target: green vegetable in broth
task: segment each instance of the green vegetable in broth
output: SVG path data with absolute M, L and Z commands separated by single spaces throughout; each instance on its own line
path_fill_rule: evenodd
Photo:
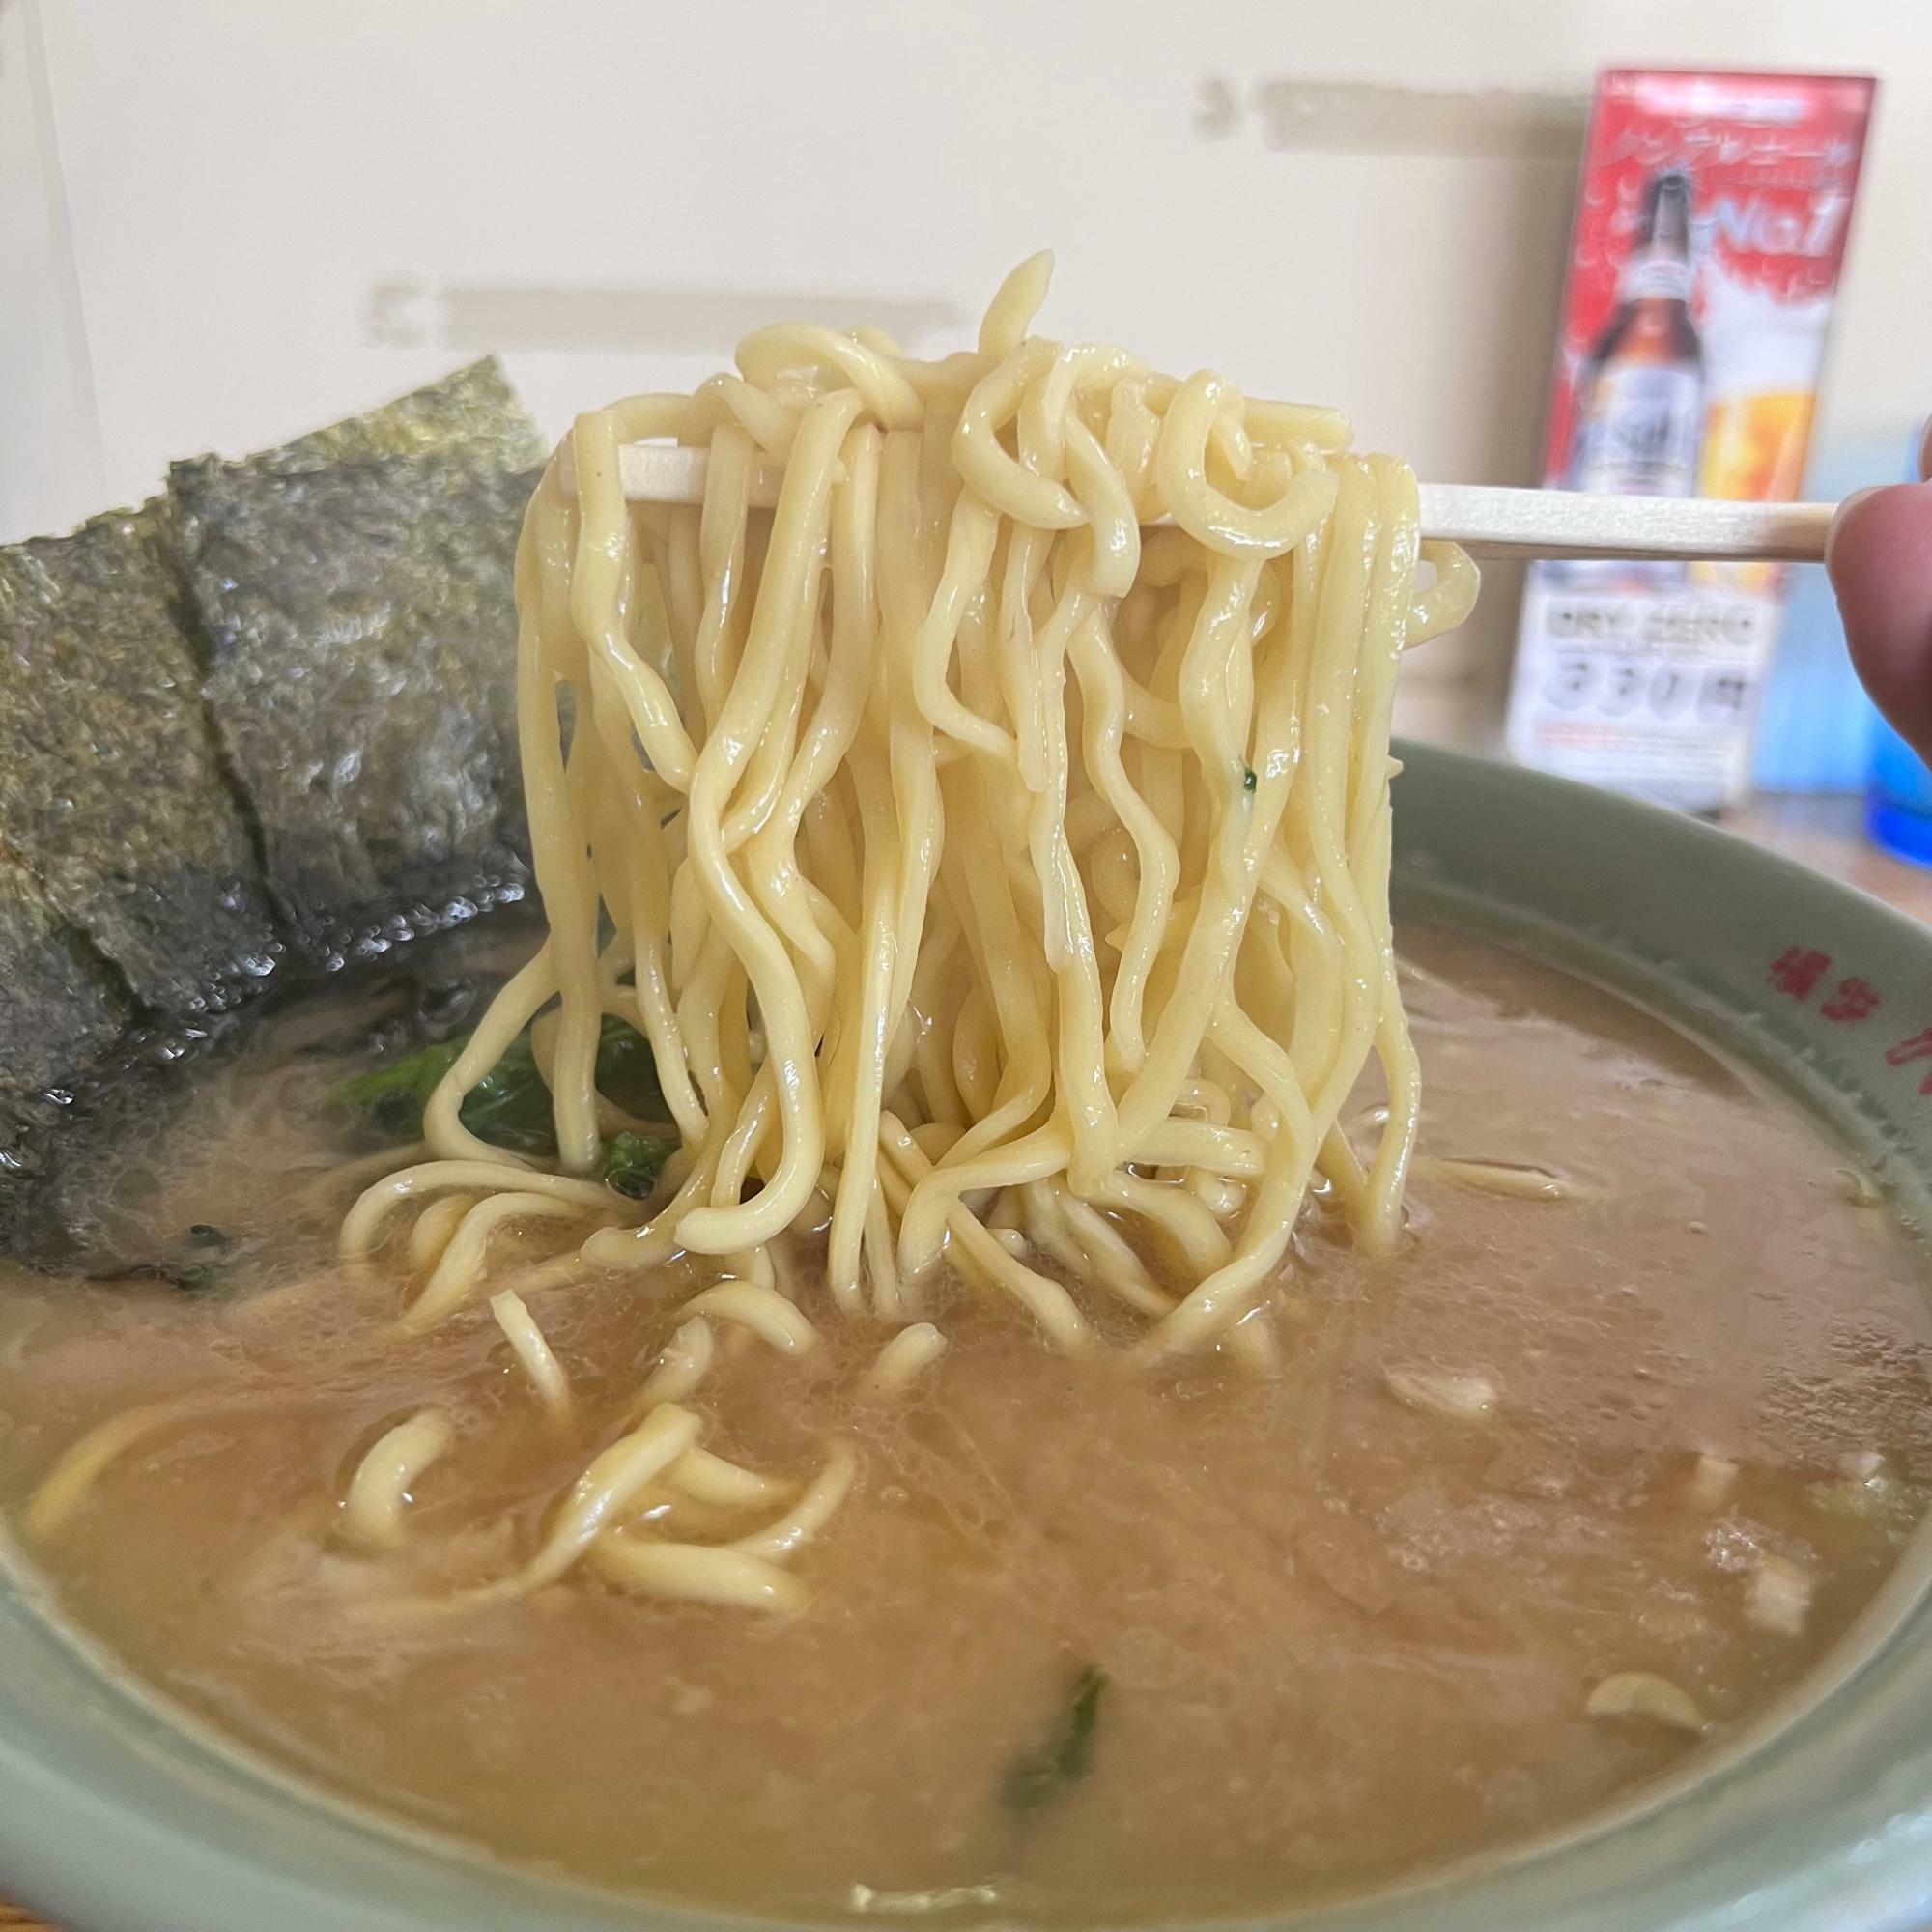
M 538 1070 L 527 1028 L 465 1098 L 459 1117 L 467 1130 L 492 1145 L 541 1156 L 556 1152 L 551 1093 Z M 401 1139 L 418 1138 L 429 1098 L 469 1040 L 467 1031 L 355 1077 L 338 1089 L 339 1097 Z M 626 1112 L 643 1120 L 664 1120 L 666 1111 L 648 1041 L 622 1018 L 604 1016 L 597 1062 L 598 1091 Z M 676 1143 L 675 1139 L 620 1132 L 607 1144 L 604 1176 L 618 1192 L 645 1196 Z
M 665 1165 L 679 1144 L 675 1136 L 644 1135 L 623 1130 L 606 1140 L 600 1176 L 612 1190 L 632 1198 L 645 1199 L 651 1192 Z
M 466 1097 L 459 1116 L 464 1125 L 479 1138 L 519 1152 L 543 1155 L 556 1151 L 550 1092 L 538 1071 L 527 1030 L 513 1040 L 494 1069 L 480 1079 Z M 469 1039 L 467 1035 L 445 1044 L 460 1051 Z M 436 1083 L 433 1079 L 421 1095 L 425 1105 Z M 448 1054 L 445 1065 L 457 1056 Z
M 596 1065 L 598 1090 L 626 1112 L 641 1120 L 662 1121 L 669 1119 L 648 1040 L 636 1029 L 612 1015 L 604 1016 Z
M 1071 1689 L 1068 1704 L 1055 1732 L 1043 1746 L 1018 1759 L 1008 1771 L 1002 1791 L 1007 1808 L 1019 1815 L 1029 1814 L 1091 1770 L 1093 1739 L 1101 1696 L 1109 1682 L 1106 1672 L 1092 1663 L 1080 1672 Z
M 347 1081 L 337 1091 L 338 1098 L 368 1114 L 378 1125 L 405 1140 L 419 1136 L 423 1112 L 432 1094 L 462 1050 L 468 1036 L 460 1035 L 449 1040 L 431 1045 Z

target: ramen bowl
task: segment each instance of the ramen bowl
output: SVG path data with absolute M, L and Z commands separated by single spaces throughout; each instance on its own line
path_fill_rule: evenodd
M 1827 879 L 1707 827 L 1545 777 L 1423 748 L 1406 748 L 1398 796 L 1397 910 L 1520 943 L 1546 959 L 1617 986 L 1771 1074 L 1853 1148 L 1909 1219 L 1922 1219 L 1932 1152 L 1932 1065 L 1914 1042 L 1932 1037 L 1932 932 Z M 511 1868 L 327 1798 L 205 1736 L 132 1689 L 58 1624 L 28 1582 L 0 1587 L 0 1888 L 75 1932 L 138 1932 L 187 1924 L 216 1932 L 409 1932 L 439 1925 L 487 1932 L 586 1932 L 643 1923 L 668 1931 L 711 1920 Z M 1867 1932 L 1924 1925 L 1932 1906 L 1932 1607 L 1921 1533 L 1853 1632 L 1796 1695 L 1674 1774 L 1564 1833 L 1354 1903 L 1293 1916 L 1306 1932 L 1490 1932 L 1497 1925 L 1571 1932 L 1759 1925 L 1793 1932 Z M 1847 1005 L 1827 990 L 1851 979 L 1869 995 Z

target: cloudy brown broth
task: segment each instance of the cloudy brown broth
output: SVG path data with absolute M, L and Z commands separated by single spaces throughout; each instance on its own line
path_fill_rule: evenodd
M 576 1393 L 568 1422 L 548 1418 L 483 1307 L 418 1340 L 381 1332 L 413 1282 L 400 1262 L 354 1271 L 332 1260 L 344 1123 L 327 1094 L 356 1066 L 356 994 L 331 995 L 266 1022 L 163 1128 L 151 1117 L 94 1176 L 103 1233 L 124 1252 L 211 1224 L 241 1243 L 213 1287 L 83 1283 L 13 1270 L 0 1281 L 0 1498 L 15 1516 L 67 1446 L 128 1406 L 181 1401 L 29 1554 L 69 1616 L 148 1684 L 238 1742 L 375 1807 L 545 1868 L 646 1893 L 753 1911 L 1093 1921 L 1233 1915 L 1359 1892 L 1565 1824 L 1710 1747 L 1795 1684 L 1840 1636 L 1895 1562 L 1932 1479 L 1928 1260 L 1788 1100 L 1652 1015 L 1504 950 L 1415 929 L 1405 987 L 1429 1085 L 1408 1238 L 1392 1262 L 1371 1263 L 1309 1211 L 1283 1303 L 1284 1371 L 1264 1381 L 1217 1357 L 1142 1370 L 1112 1351 L 1070 1361 L 957 1293 L 938 1316 L 953 1347 L 895 1402 L 856 1393 L 886 1331 L 824 1312 L 827 1347 L 802 1363 L 749 1343 L 692 1400 L 714 1424 L 708 1445 L 752 1468 L 814 1467 L 835 1435 L 859 1448 L 856 1490 L 798 1566 L 810 1599 L 794 1618 L 632 1599 L 582 1575 L 522 1601 L 454 1612 L 440 1604 L 526 1556 L 584 1462 L 616 1435 L 694 1278 L 593 1279 L 532 1301 Z M 339 1534 L 347 1477 L 381 1432 L 432 1400 L 450 1411 L 458 1446 L 415 1483 L 402 1550 L 358 1555 Z

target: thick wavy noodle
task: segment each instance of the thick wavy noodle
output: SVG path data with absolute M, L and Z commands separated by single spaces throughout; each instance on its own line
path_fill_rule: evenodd
M 569 1400 L 541 1338 L 541 1300 L 593 1270 L 668 1270 L 693 1306 L 636 1427 L 689 1399 L 734 1345 L 810 1353 L 827 1319 L 882 1323 L 874 1394 L 907 1385 L 945 1345 L 932 1292 L 941 1272 L 1019 1309 L 1052 1347 L 1078 1351 L 1110 1338 L 1148 1357 L 1220 1347 L 1265 1370 L 1296 1217 L 1318 1189 L 1373 1250 L 1396 1242 L 1420 1092 L 1389 940 L 1390 708 L 1403 649 L 1467 614 L 1476 576 L 1459 551 L 1419 543 L 1414 479 L 1400 461 L 1350 453 L 1348 424 L 1331 410 L 1252 401 L 1220 376 L 1164 377 L 1125 351 L 1030 335 L 1050 265 L 1037 257 L 1002 286 L 972 352 L 918 362 L 874 330 L 771 327 L 693 395 L 643 395 L 580 417 L 534 494 L 517 564 L 519 714 L 532 848 L 550 936 L 499 996 L 426 1109 L 424 1150 L 362 1196 L 344 1236 L 368 1254 L 412 1206 L 421 1289 L 400 1321 L 418 1332 L 487 1293 L 547 1401 Z M 648 1037 L 679 1150 L 651 1202 L 631 1203 L 596 1180 L 605 1136 L 641 1126 L 597 1090 L 598 1040 L 608 1014 Z M 530 1023 L 561 1150 L 553 1172 L 476 1138 L 460 1118 L 465 1096 Z M 789 1598 L 766 1574 L 806 1538 L 766 1537 L 715 1561 L 618 1544 L 598 1567 L 623 1586 L 772 1605 Z M 627 502 L 619 451 L 647 439 L 709 451 L 701 506 Z M 1381 1063 L 1389 1102 L 1372 1146 L 1344 1134 L 1337 1118 L 1372 1056 Z M 554 1260 L 490 1280 L 493 1236 L 564 1226 Z M 783 466 L 776 509 L 752 507 L 759 466 Z

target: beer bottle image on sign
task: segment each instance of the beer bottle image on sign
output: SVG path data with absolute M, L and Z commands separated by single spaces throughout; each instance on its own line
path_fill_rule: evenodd
M 1636 243 L 1619 280 L 1617 304 L 1580 373 L 1568 487 L 1579 491 L 1623 495 L 1694 496 L 1696 490 L 1704 417 L 1704 368 L 1701 343 L 1690 314 L 1692 280 L 1690 181 L 1683 172 L 1654 174 L 1646 186 Z

